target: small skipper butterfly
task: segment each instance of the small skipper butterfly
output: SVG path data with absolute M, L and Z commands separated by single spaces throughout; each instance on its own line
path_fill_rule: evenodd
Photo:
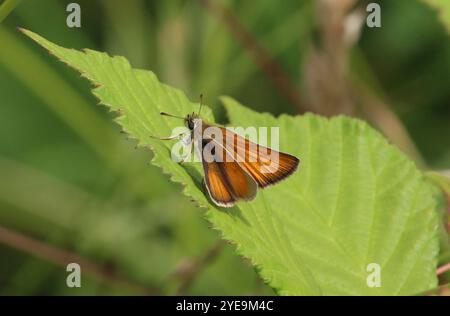
M 260 145 L 238 135 L 223 127 L 207 123 L 200 118 L 200 113 L 202 105 L 202 96 L 200 96 L 200 107 L 198 113 L 189 114 L 185 117 L 176 116 L 161 111 L 161 115 L 183 119 L 186 126 L 189 130 L 188 134 L 184 133 L 168 137 L 153 137 L 162 140 L 181 139 L 187 145 L 192 145 L 197 138 L 197 152 L 202 162 L 204 173 L 204 183 L 211 199 L 216 205 L 223 207 L 231 207 L 241 200 L 248 201 L 253 200 L 256 196 L 258 187 L 263 188 L 276 183 L 284 179 L 295 172 L 299 164 L 299 159 L 292 155 L 274 150 Z M 207 132 L 212 129 L 214 133 Z

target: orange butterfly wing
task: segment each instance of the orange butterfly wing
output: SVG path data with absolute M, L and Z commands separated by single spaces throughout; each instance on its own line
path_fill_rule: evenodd
M 222 127 L 222 131 L 226 137 L 224 147 L 230 146 L 233 143 L 232 149 L 234 156 L 242 167 L 249 173 L 258 184 L 259 187 L 263 188 L 269 185 L 274 184 L 284 179 L 296 171 L 300 161 L 297 157 L 262 146 L 240 136 Z
M 255 198 L 257 191 L 257 184 L 253 178 L 236 162 L 232 161 L 232 160 L 226 151 L 222 147 L 222 152 L 218 151 L 216 154 L 222 154 L 222 157 L 227 157 L 227 159 L 215 159 L 215 161 L 210 162 L 203 160 L 203 165 L 205 177 L 205 183 L 211 198 L 217 204 L 224 207 L 229 207 L 235 204 L 236 200 L 251 200 Z
M 265 147 L 250 141 L 234 133 L 227 129 L 220 127 L 223 137 L 223 143 L 213 139 L 203 140 L 202 147 L 202 151 L 207 143 L 211 141 L 215 143 L 216 152 L 214 153 L 215 161 L 207 162 L 202 155 L 203 166 L 205 175 L 205 183 L 211 198 L 216 204 L 225 207 L 233 206 L 237 200 L 251 200 L 255 198 L 257 191 L 257 187 L 263 188 L 269 185 L 279 182 L 295 172 L 299 164 L 299 159 L 292 155 L 276 151 L 270 148 Z

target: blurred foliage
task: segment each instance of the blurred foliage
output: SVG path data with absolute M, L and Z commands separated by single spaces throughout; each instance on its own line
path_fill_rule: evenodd
M 450 31 L 450 4 L 448 1 L 444 0 L 422 0 L 429 4 L 437 10 L 442 23 L 444 24 L 448 31 Z
M 217 242 L 218 237 L 203 218 L 203 214 L 180 193 L 180 187 L 170 184 L 166 176 L 147 164 L 151 157 L 147 150 L 134 150 L 135 142 L 124 138 L 102 108 L 93 106 L 98 102 L 89 93 L 89 86 L 72 71 L 50 58 L 16 31 L 17 25 L 30 29 L 66 47 L 90 48 L 128 57 L 134 67 L 153 69 L 162 81 L 186 91 L 192 101 L 203 93 L 219 121 L 225 122 L 226 118 L 217 97 L 224 94 L 232 96 L 259 111 L 294 114 L 294 108 L 276 92 L 270 82 L 223 24 L 196 1 L 179 0 L 161 1 L 127 0 L 77 0 L 82 9 L 82 28 L 66 28 L 66 0 L 24 1 L 0 24 L 0 207 L 0 225 L 11 228 L 62 249 L 66 249 L 90 259 L 133 281 L 169 294 L 175 292 L 180 281 L 173 274 L 185 263 L 200 257 Z M 382 5 L 382 27 L 378 29 L 363 28 L 361 37 L 350 57 L 353 70 L 361 75 L 398 116 L 408 131 L 428 166 L 434 169 L 450 169 L 450 46 L 449 35 L 439 20 L 437 11 L 420 1 L 402 0 L 391 1 L 383 0 Z M 305 78 L 301 67 L 317 34 L 315 1 L 285 1 L 274 4 L 274 0 L 248 1 L 222 1 L 277 61 L 298 86 L 303 87 Z M 0 294 L 140 294 L 108 280 L 85 276 L 82 289 L 70 289 L 65 286 L 66 269 L 0 243 Z M 188 289 L 188 294 L 272 294 L 271 290 L 260 281 L 249 264 L 235 255 L 229 245 L 202 271 Z

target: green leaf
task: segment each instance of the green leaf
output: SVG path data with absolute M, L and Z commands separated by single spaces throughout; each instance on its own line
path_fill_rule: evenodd
M 437 10 L 439 17 L 440 20 L 447 30 L 447 32 L 450 32 L 450 2 L 447 0 L 421 0 L 426 3 L 432 7 Z
M 450 284 L 444 284 L 446 285 L 439 286 L 439 287 L 426 292 L 427 293 L 422 293 L 423 295 L 428 296 L 446 296 L 446 297 L 450 296 Z
M 437 217 L 433 189 L 411 161 L 364 122 L 344 117 L 328 119 L 309 114 L 295 117 L 283 115 L 278 118 L 249 110 L 230 98 L 222 98 L 233 126 L 256 126 L 279 127 L 281 150 L 297 155 L 302 161 L 299 171 L 285 181 L 259 192 L 257 198 L 249 203 L 243 202 L 230 209 L 219 209 L 209 202 L 201 187 L 202 169 L 199 163 L 180 165 L 170 159 L 170 146 L 174 143 L 154 140 L 149 135 L 168 135 L 180 122 L 174 119 L 160 117 L 159 111 L 182 115 L 196 111 L 198 104 L 190 102 L 182 92 L 159 82 L 153 72 L 133 69 L 124 57 L 112 57 L 89 49 L 82 52 L 60 47 L 29 31 L 23 31 L 61 60 L 79 71 L 97 87 L 92 91 L 103 104 L 120 113 L 117 122 L 143 146 L 152 148 L 154 155 L 153 163 L 161 167 L 174 181 L 182 184 L 184 193 L 201 205 L 208 208 L 207 217 L 214 227 L 222 232 L 223 237 L 236 245 L 238 253 L 250 259 L 266 282 L 282 295 L 350 294 L 359 295 L 399 295 L 420 293 L 438 285 L 435 272 L 438 249 Z M 369 263 L 378 263 L 381 268 L 381 287 L 368 288 L 367 279 L 370 273 L 366 270 Z M 212 114 L 205 109 L 204 118 L 213 122 Z

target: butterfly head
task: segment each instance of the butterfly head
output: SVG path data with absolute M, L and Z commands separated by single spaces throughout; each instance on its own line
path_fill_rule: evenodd
M 194 130 L 197 125 L 198 125 L 201 120 L 198 114 L 197 114 L 193 112 L 192 114 L 188 114 L 185 119 L 185 123 L 187 127 L 191 130 Z

